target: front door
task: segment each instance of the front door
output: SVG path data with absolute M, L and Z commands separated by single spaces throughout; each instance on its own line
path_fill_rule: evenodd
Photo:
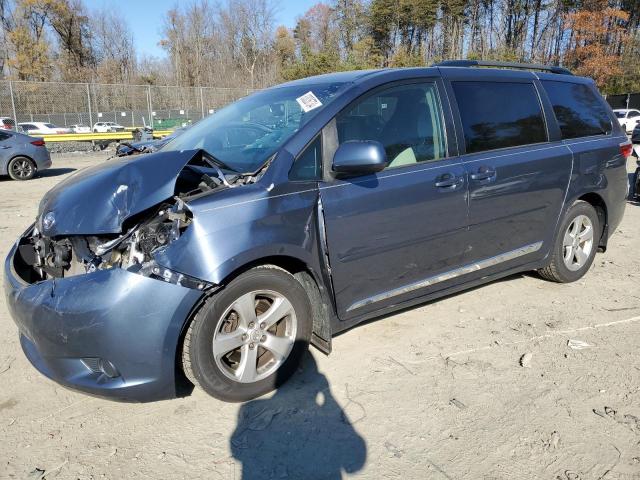
M 445 123 L 436 82 L 422 81 L 384 87 L 365 95 L 338 115 L 335 122 L 338 143 L 350 140 L 378 140 L 384 145 L 390 164 L 384 171 L 370 175 L 332 180 L 321 185 L 320 193 L 324 214 L 329 256 L 339 317 L 349 318 L 421 295 L 446 283 L 446 279 L 437 277 L 463 265 L 468 246 L 467 235 L 467 186 L 464 168 L 457 157 L 448 157 Z

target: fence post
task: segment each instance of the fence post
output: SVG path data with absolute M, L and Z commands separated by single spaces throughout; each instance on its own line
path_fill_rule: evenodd
M 154 123 L 153 122 L 152 104 L 151 99 L 151 90 L 150 85 L 147 86 L 148 114 L 151 128 L 153 128 Z
M 13 118 L 17 128 L 18 121 L 16 112 L 14 96 L 12 82 L 13 81 L 9 80 L 9 86 L 11 101 L 13 114 Z
M 200 92 L 201 110 L 201 118 L 202 120 L 205 116 L 205 110 L 203 98 L 203 87 L 200 87 Z
M 89 127 L 92 131 L 93 130 L 93 126 L 92 109 L 91 102 L 90 87 L 88 83 L 86 84 L 87 96 L 88 103 L 89 119 Z

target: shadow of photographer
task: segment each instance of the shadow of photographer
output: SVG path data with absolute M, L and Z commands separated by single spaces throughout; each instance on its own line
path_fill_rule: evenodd
M 309 480 L 318 479 L 329 480 L 342 478 L 342 472 L 353 473 L 359 471 L 365 464 L 367 450 L 365 441 L 357 432 L 340 406 L 333 397 L 326 377 L 319 372 L 315 360 L 308 352 L 302 362 L 302 372 L 299 372 L 270 398 L 253 400 L 242 405 L 238 414 L 237 426 L 230 440 L 232 455 L 242 466 L 242 479 L 292 478 Z

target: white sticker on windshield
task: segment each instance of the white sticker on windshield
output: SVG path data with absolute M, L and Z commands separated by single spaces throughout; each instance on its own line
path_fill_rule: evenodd
M 310 91 L 305 94 L 295 99 L 305 113 L 310 111 L 323 105 L 320 100 L 316 97 L 312 91 Z

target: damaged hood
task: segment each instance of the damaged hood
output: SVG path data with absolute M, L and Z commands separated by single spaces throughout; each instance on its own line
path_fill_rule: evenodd
M 59 235 L 79 235 L 116 234 L 121 232 L 123 221 L 129 217 L 145 210 L 173 196 L 177 177 L 186 164 L 197 154 L 198 150 L 159 152 L 146 155 L 125 157 L 108 161 L 96 166 L 87 168 L 73 175 L 61 182 L 44 196 L 39 206 L 37 225 L 41 232 L 51 237 Z M 42 219 L 45 214 L 49 220 L 50 227 L 43 229 Z

